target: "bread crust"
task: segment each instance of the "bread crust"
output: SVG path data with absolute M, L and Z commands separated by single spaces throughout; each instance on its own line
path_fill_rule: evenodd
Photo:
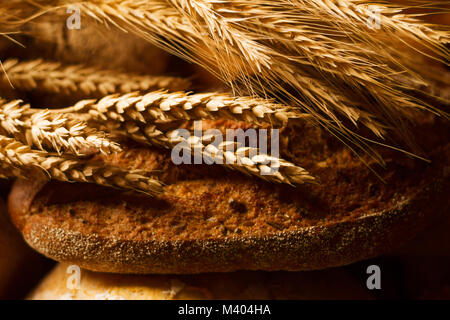
M 441 209 L 427 204 L 438 203 L 442 180 L 430 186 L 419 198 L 399 203 L 399 207 L 389 211 L 372 214 L 355 219 L 322 226 L 302 228 L 297 231 L 285 233 L 281 232 L 265 236 L 256 237 L 223 239 L 174 241 L 135 241 L 106 238 L 93 234 L 85 234 L 34 222 L 23 229 L 25 240 L 36 250 L 53 259 L 76 264 L 89 270 L 106 272 L 143 274 L 150 273 L 171 273 L 175 274 L 213 272 L 226 272 L 238 270 L 311 270 L 343 265 L 379 255 L 392 249 L 411 238 L 426 225 L 429 216 Z
M 307 169 L 319 176 L 323 185 L 296 189 L 272 185 L 237 175 L 191 166 L 187 168 L 175 168 L 160 152 L 147 149 L 131 149 L 114 158 L 116 162 L 150 170 L 162 169 L 162 178 L 168 185 L 162 195 L 156 198 L 141 198 L 103 188 L 55 183 L 30 187 L 30 182 L 19 180 L 14 185 L 9 199 L 10 215 L 28 243 L 39 252 L 58 261 L 72 263 L 93 271 L 142 274 L 151 273 L 171 273 L 175 274 L 248 270 L 311 270 L 343 265 L 385 253 L 410 239 L 430 223 L 449 211 L 449 165 L 450 145 L 446 142 L 428 143 L 433 161 L 430 165 L 402 157 L 395 153 L 386 155 L 390 162 L 382 177 L 388 182 L 384 184 L 357 159 L 350 157 L 345 149 L 338 150 L 318 140 L 321 150 L 309 146 L 315 157 L 324 157 L 325 161 L 312 160 Z M 227 233 L 221 233 L 225 226 Z

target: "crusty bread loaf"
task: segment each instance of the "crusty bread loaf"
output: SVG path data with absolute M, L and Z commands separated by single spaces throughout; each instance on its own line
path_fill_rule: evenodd
M 267 183 L 208 165 L 174 165 L 166 152 L 149 148 L 131 147 L 120 154 L 106 157 L 105 161 L 133 168 L 156 170 L 167 185 L 162 195 L 153 198 L 87 184 L 42 183 L 21 180 L 15 183 L 9 198 L 10 213 L 14 222 L 32 247 L 47 256 L 59 261 L 77 264 L 84 268 L 96 271 L 126 273 L 182 273 L 225 272 L 243 269 L 258 270 L 304 270 L 319 269 L 347 264 L 384 253 L 408 240 L 432 221 L 448 211 L 449 171 L 448 158 L 450 154 L 447 123 L 424 117 L 419 129 L 418 142 L 433 162 L 429 163 L 407 157 L 398 152 L 380 149 L 387 162 L 387 169 L 378 171 L 385 183 L 347 149 L 316 127 L 307 125 L 287 129 L 283 134 L 282 148 L 284 156 L 303 166 L 319 178 L 320 184 L 295 188 Z
M 79 287 L 75 289 L 77 282 L 74 268 L 66 264 L 59 264 L 55 268 L 30 295 L 29 299 L 37 300 L 50 299 L 100 299 L 151 300 L 184 299 L 188 300 L 201 299 L 369 299 L 373 298 L 370 291 L 365 287 L 365 283 L 358 282 L 348 271 L 341 269 L 332 269 L 323 271 L 305 272 L 254 272 L 212 273 L 196 275 L 151 275 L 143 276 L 97 273 L 81 269 Z

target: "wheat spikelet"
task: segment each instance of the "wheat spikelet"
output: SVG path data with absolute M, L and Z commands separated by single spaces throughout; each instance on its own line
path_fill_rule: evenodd
M 73 122 L 73 124 L 61 115 L 55 115 L 46 110 L 32 110 L 29 105 L 24 105 L 18 100 L 7 102 L 0 100 L 0 133 L 6 136 L 12 137 L 24 143 L 44 151 L 69 152 L 79 155 L 92 151 L 92 149 L 107 153 L 120 151 L 120 147 L 115 143 L 110 141 L 103 136 L 105 135 L 93 129 L 88 129 L 86 124 L 79 122 Z
M 82 96 L 88 98 L 98 98 L 113 93 L 126 93 L 136 91 L 144 91 L 162 89 L 166 89 L 172 91 L 185 90 L 189 88 L 190 84 L 188 80 L 182 78 L 163 76 L 147 76 L 117 72 L 110 70 L 104 70 L 93 67 L 88 67 L 81 65 L 61 65 L 61 63 L 49 61 L 45 61 L 41 59 L 21 62 L 16 59 L 9 59 L 3 63 L 5 73 L 0 78 L 4 86 L 8 86 L 11 82 L 15 89 L 24 90 L 37 90 L 51 93 Z
M 132 121 L 120 122 L 109 119 L 110 120 L 99 122 L 93 120 L 93 124 L 100 127 L 106 131 L 116 135 L 130 138 L 140 143 L 171 149 L 177 146 L 181 148 L 190 156 L 196 154 L 200 155 L 210 163 L 215 163 L 220 164 L 230 169 L 234 170 L 272 182 L 284 183 L 293 185 L 297 185 L 305 183 L 314 183 L 315 179 L 308 171 L 285 160 L 273 157 L 266 154 L 259 154 L 259 149 L 241 146 L 232 141 L 223 141 L 216 147 L 204 142 L 211 142 L 211 137 L 206 135 L 201 137 L 191 136 L 186 139 L 181 136 L 176 129 L 166 132 L 158 129 L 155 125 L 151 124 L 144 125 Z
M 95 162 L 68 157 L 60 156 L 54 156 L 44 152 L 36 151 L 14 139 L 0 135 L 0 167 L 6 171 L 11 170 L 13 176 L 28 178 L 35 176 L 47 177 L 53 179 L 70 182 L 87 182 L 107 186 L 125 189 L 130 189 L 151 194 L 156 194 L 162 191 L 162 186 L 160 182 L 154 179 L 145 176 L 146 172 L 137 170 L 130 171 L 124 170 L 118 167 Z
M 133 32 L 188 60 L 198 63 L 214 73 L 232 86 L 239 94 L 254 93 L 264 96 L 276 97 L 288 104 L 294 104 L 311 114 L 331 132 L 382 161 L 378 154 L 369 147 L 364 139 L 353 133 L 341 120 L 346 118 L 364 124 L 378 136 L 384 136 L 386 128 L 397 133 L 403 141 L 414 149 L 414 144 L 407 129 L 405 118 L 411 118 L 413 109 L 426 109 L 438 113 L 445 113 L 404 92 L 407 84 L 394 82 L 392 75 L 403 73 L 423 83 L 422 79 L 413 73 L 417 71 L 417 60 L 412 59 L 415 63 L 403 65 L 404 58 L 423 54 L 420 50 L 406 50 L 402 47 L 385 45 L 386 40 L 397 43 L 412 42 L 411 47 L 421 41 L 443 58 L 448 58 L 448 50 L 443 45 L 448 37 L 448 32 L 428 28 L 423 24 L 407 16 L 395 15 L 387 8 L 382 11 L 382 21 L 387 27 L 376 33 L 368 29 L 366 25 L 368 10 L 363 4 L 347 0 L 326 2 L 328 6 L 348 7 L 352 4 L 352 9 L 346 9 L 347 15 L 354 18 L 335 19 L 336 12 L 323 14 L 323 2 L 314 0 L 289 3 L 285 1 L 189 1 L 172 1 L 176 10 L 162 1 L 111 1 L 90 1 L 83 3 L 84 9 L 92 16 Z M 294 75 L 305 74 L 315 79 L 315 84 L 306 86 Z M 202 10 L 183 11 L 193 3 L 206 3 Z M 328 97 L 314 97 L 315 85 L 322 91 L 330 93 Z M 284 27 L 284 35 L 273 37 L 273 32 L 281 23 Z M 289 30 L 297 31 L 297 41 L 286 40 L 286 31 L 292 38 L 296 33 Z M 261 32 L 267 24 L 273 26 L 270 33 Z M 348 106 L 347 101 L 354 101 L 353 106 Z M 405 40 L 394 34 L 398 31 Z M 302 48 L 320 48 L 315 51 Z M 305 43 L 304 37 L 313 40 Z M 246 91 L 239 90 L 243 85 Z

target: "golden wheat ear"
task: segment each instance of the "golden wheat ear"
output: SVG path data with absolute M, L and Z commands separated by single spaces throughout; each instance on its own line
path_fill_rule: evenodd
M 112 134 L 128 138 L 145 145 L 150 145 L 169 149 L 182 148 L 184 154 L 191 156 L 196 154 L 200 155 L 203 159 L 207 159 L 226 168 L 238 171 L 247 175 L 255 177 L 271 182 L 282 183 L 292 185 L 298 185 L 308 183 L 317 183 L 316 179 L 305 169 L 283 159 L 273 157 L 267 154 L 261 154 L 259 149 L 239 146 L 233 141 L 223 141 L 216 147 L 210 144 L 206 143 L 210 137 L 206 136 L 199 137 L 193 136 L 186 138 L 179 135 L 177 130 L 169 131 L 160 130 L 157 126 L 150 124 L 144 125 L 131 121 L 120 122 L 110 119 L 105 121 L 92 121 L 93 125 L 97 126 Z
M 123 95 L 118 94 L 106 96 L 99 100 L 81 100 L 72 107 L 52 110 L 54 114 L 71 112 L 80 113 L 89 113 L 91 117 L 98 120 L 110 118 L 119 121 L 131 120 L 143 123 L 164 122 L 172 122 L 178 120 L 199 120 L 222 119 L 244 122 L 257 126 L 269 125 L 275 127 L 285 126 L 289 120 L 297 119 L 310 120 L 311 116 L 284 105 L 275 103 L 269 100 L 245 96 L 241 97 L 236 97 L 228 93 L 210 92 L 203 93 L 169 92 L 161 90 L 141 94 L 136 92 Z
M 102 23 L 114 25 L 125 31 L 133 33 L 189 61 L 197 63 L 221 78 L 240 94 L 256 94 L 266 97 L 271 97 L 311 114 L 320 124 L 346 142 L 354 144 L 367 152 L 372 149 L 366 143 L 372 136 L 360 137 L 346 122 L 366 125 L 378 138 L 396 133 L 406 143 L 413 144 L 407 123 L 416 116 L 415 110 L 428 110 L 437 114 L 444 114 L 443 110 L 432 106 L 410 93 L 410 82 L 428 85 L 428 76 L 422 58 L 448 65 L 449 51 L 445 45 L 450 38 L 449 27 L 434 25 L 416 19 L 417 15 L 408 13 L 404 10 L 412 7 L 408 4 L 398 7 L 387 5 L 385 1 L 374 1 L 344 0 L 325 1 L 321 0 L 237 0 L 233 1 L 179 0 L 164 1 L 160 0 L 134 1 L 112 0 L 87 0 L 78 4 L 82 12 Z M 23 22 L 36 15 L 73 4 L 70 0 L 50 1 L 34 1 L 35 8 L 28 2 L 16 0 L 15 4 L 21 4 L 31 12 L 25 12 Z M 395 76 L 401 73 L 407 81 L 398 83 Z M 433 1 L 420 1 L 430 6 Z M 375 29 L 367 23 L 375 21 Z
M 95 67 L 90 67 L 82 65 L 64 65 L 58 62 L 48 61 L 40 59 L 28 61 L 20 61 L 16 59 L 9 59 L 3 62 L 4 75 L 0 77 L 0 83 L 5 88 L 10 87 L 22 91 L 32 91 L 45 92 L 54 94 L 87 98 L 99 98 L 114 93 L 127 93 L 135 91 L 148 91 L 162 89 L 172 91 L 187 90 L 191 85 L 190 81 L 184 78 L 164 76 L 150 76 L 119 72 L 112 70 L 105 70 Z
M 16 100 L 8 102 L 0 100 L 0 134 L 10 137 L 43 151 L 62 153 L 71 153 L 77 155 L 82 155 L 86 152 L 90 153 L 97 151 L 105 153 L 117 152 L 121 150 L 118 144 L 107 139 L 104 133 L 98 131 L 87 127 L 87 125 L 79 121 L 70 121 L 62 115 L 51 114 L 48 110 L 38 109 L 33 109 L 28 105 L 22 104 L 21 100 Z
M 35 176 L 69 182 L 85 182 L 124 189 L 129 189 L 153 195 L 162 192 L 162 184 L 158 181 L 148 176 L 148 172 L 137 170 L 131 171 L 122 169 L 122 168 L 88 160 L 81 160 L 73 157 L 61 155 L 54 155 L 44 152 L 34 150 L 15 139 L 0 135 L 0 162 L 1 172 L 11 170 L 11 174 L 5 176 L 23 177 L 28 178 Z
M 423 84 L 423 70 L 415 57 L 428 57 L 448 63 L 449 51 L 444 45 L 450 39 L 448 28 L 433 27 L 402 12 L 401 8 L 383 6 L 373 1 L 369 7 L 362 1 L 337 0 L 333 2 L 318 0 L 274 1 L 225 1 L 214 3 L 202 0 L 171 0 L 174 4 L 195 29 L 197 33 L 206 34 L 215 45 L 231 49 L 219 51 L 225 55 L 219 62 L 219 75 L 231 77 L 223 80 L 240 84 L 250 91 L 276 96 L 301 107 L 314 114 L 336 121 L 345 117 L 355 123 L 355 112 L 348 112 L 350 100 L 361 111 L 386 126 L 399 129 L 404 118 L 411 117 L 413 109 L 419 110 L 428 108 L 434 112 L 438 111 L 403 91 L 407 85 L 393 80 L 393 75 L 403 73 L 409 78 Z M 372 30 L 367 23 L 375 19 L 380 26 L 378 30 Z M 235 75 L 225 70 L 233 70 L 232 64 L 242 66 Z M 317 90 L 330 95 L 325 101 Z M 374 133 L 379 134 L 382 127 L 377 127 Z M 276 9 L 283 8 L 282 14 Z M 318 27 L 316 21 L 322 22 Z M 293 89 L 287 92 L 286 88 Z

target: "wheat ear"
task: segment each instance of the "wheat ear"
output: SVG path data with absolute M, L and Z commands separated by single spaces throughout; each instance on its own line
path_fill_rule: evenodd
M 26 144 L 34 146 L 43 151 L 55 152 L 59 153 L 64 152 L 69 152 L 79 155 L 96 150 L 105 153 L 116 152 L 121 150 L 118 144 L 107 139 L 104 134 L 93 129 L 89 129 L 86 124 L 78 121 L 70 121 L 62 115 L 54 114 L 47 110 L 35 109 L 31 109 L 29 105 L 24 105 L 18 100 L 7 102 L 0 100 L 0 134 L 12 137 Z
M 86 182 L 124 189 L 130 189 L 150 194 L 156 194 L 162 192 L 162 184 L 158 181 L 145 175 L 149 174 L 144 171 L 137 170 L 129 171 L 116 166 L 107 165 L 103 163 L 98 163 L 88 160 L 82 160 L 70 157 L 56 156 L 40 151 L 36 151 L 14 139 L 0 135 L 0 166 L 7 170 L 11 169 L 14 176 L 29 178 L 35 175 L 47 176 L 48 178 L 68 182 Z
M 226 119 L 245 122 L 255 125 L 285 126 L 289 119 L 308 119 L 311 115 L 293 112 L 292 108 L 263 99 L 248 97 L 234 97 L 230 94 L 214 92 L 191 94 L 180 92 L 169 93 L 161 90 L 141 95 L 137 92 L 123 95 L 112 95 L 104 97 L 98 101 L 92 100 L 82 100 L 72 107 L 52 110 L 55 113 L 65 113 L 69 112 L 88 113 L 95 119 L 113 119 L 119 121 L 133 120 L 144 123 L 149 122 L 165 122 L 179 120 Z
M 210 144 L 205 144 L 205 142 L 211 142 L 212 137 L 205 135 L 201 137 L 191 136 L 186 139 L 181 136 L 177 130 L 173 130 L 166 132 L 160 130 L 153 124 L 142 125 L 132 121 L 118 122 L 110 119 L 102 122 L 93 121 L 93 124 L 100 127 L 110 133 L 130 138 L 140 143 L 171 149 L 177 146 L 183 150 L 189 156 L 198 154 L 211 163 L 221 164 L 227 168 L 271 182 L 284 183 L 292 185 L 296 185 L 316 182 L 315 178 L 306 170 L 285 160 L 264 154 L 258 154 L 260 149 L 241 146 L 237 145 L 234 141 L 222 141 L 217 147 Z
M 57 62 L 47 61 L 40 59 L 21 62 L 16 59 L 9 59 L 3 63 L 5 73 L 0 78 L 4 86 L 8 86 L 11 82 L 14 88 L 21 90 L 37 90 L 45 92 L 61 94 L 82 96 L 86 98 L 98 98 L 113 93 L 126 93 L 136 91 L 145 91 L 161 89 L 166 89 L 170 91 L 187 90 L 190 86 L 190 81 L 186 79 L 176 77 L 160 76 L 153 76 L 122 73 L 110 70 L 104 70 L 93 67 L 88 67 L 81 65 L 63 65 Z

